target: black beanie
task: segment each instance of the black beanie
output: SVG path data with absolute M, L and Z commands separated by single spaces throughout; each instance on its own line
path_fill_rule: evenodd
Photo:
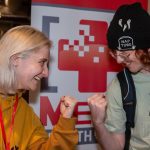
M 135 4 L 127 5 L 123 5 L 118 8 L 110 24 L 107 34 L 108 47 L 111 49 L 116 50 L 132 50 L 145 49 L 150 48 L 150 16 L 142 7 L 140 3 L 133 3 Z

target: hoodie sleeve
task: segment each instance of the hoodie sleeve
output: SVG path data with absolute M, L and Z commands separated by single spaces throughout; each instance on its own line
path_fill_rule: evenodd
M 28 150 L 64 150 L 75 150 L 78 143 L 78 132 L 76 128 L 75 130 L 76 118 L 63 118 L 61 115 L 58 122 L 56 125 L 55 125 L 50 134 L 50 137 L 46 136 L 46 132 L 44 128 L 41 124 L 40 122 L 39 127 L 40 128 L 36 128 L 32 135 L 32 137 L 30 143 L 27 149 Z

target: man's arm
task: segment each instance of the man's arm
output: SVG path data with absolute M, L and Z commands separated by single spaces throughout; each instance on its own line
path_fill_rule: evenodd
M 123 150 L 124 148 L 125 141 L 125 137 L 124 133 L 115 133 L 109 132 L 103 123 L 99 125 L 94 125 L 94 126 L 96 133 L 97 141 L 104 150 L 110 150 L 111 147 L 111 150 Z
M 104 124 L 105 119 L 106 115 L 106 112 L 107 102 L 103 94 L 96 94 L 88 98 L 88 102 L 91 112 L 92 119 L 94 127 L 96 132 L 97 138 L 98 143 L 105 149 L 103 150 L 110 150 L 111 147 L 111 150 L 123 150 L 125 142 L 125 137 L 124 133 L 113 133 L 108 131 Z

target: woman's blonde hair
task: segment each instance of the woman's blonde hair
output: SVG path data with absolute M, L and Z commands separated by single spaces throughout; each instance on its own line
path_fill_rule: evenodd
M 48 46 L 50 49 L 51 45 L 51 41 L 45 35 L 45 34 L 38 30 L 28 25 L 21 25 L 23 26 L 18 26 L 13 28 L 9 30 L 4 34 L 0 40 L 0 88 L 1 92 L 5 93 L 6 94 L 10 93 L 14 93 L 17 91 L 16 86 L 15 73 L 12 65 L 10 61 L 11 57 L 16 54 L 19 54 L 31 52 L 31 51 L 36 50 L 44 46 Z

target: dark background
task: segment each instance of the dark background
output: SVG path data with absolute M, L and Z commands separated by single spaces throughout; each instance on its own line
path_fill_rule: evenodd
M 31 0 L 0 0 L 0 36 L 1 36 L 9 29 L 15 26 L 26 24 L 28 25 L 30 24 L 31 8 Z

